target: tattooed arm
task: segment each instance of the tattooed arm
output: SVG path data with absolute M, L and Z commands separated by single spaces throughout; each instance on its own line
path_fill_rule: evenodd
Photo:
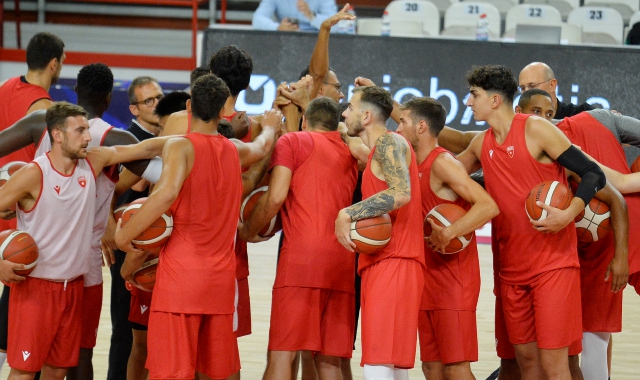
M 335 230 L 337 238 L 346 249 L 353 251 L 354 244 L 349 237 L 350 229 L 350 223 L 362 219 L 378 216 L 406 205 L 411 200 L 411 188 L 409 170 L 407 162 L 407 155 L 410 155 L 409 147 L 400 137 L 393 134 L 385 133 L 376 140 L 376 149 L 373 159 L 379 163 L 388 188 L 360 202 L 340 211 L 335 223 Z

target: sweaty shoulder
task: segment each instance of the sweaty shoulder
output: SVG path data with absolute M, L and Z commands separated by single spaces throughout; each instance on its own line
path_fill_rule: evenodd
M 44 110 L 48 109 L 52 104 L 53 106 L 53 101 L 49 99 L 45 98 L 43 98 L 38 100 L 31 104 L 31 105 L 27 110 L 26 115 L 28 115 L 33 112 L 40 110 Z
M 188 125 L 188 120 L 189 114 L 185 111 L 181 111 L 171 114 L 168 118 L 164 128 L 161 132 L 160 136 L 182 135 L 187 133 Z

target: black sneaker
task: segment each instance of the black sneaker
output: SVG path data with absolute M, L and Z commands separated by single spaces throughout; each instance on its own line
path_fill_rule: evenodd
M 490 375 L 489 376 L 486 380 L 496 380 L 498 378 L 500 371 L 500 367 L 499 367 Z

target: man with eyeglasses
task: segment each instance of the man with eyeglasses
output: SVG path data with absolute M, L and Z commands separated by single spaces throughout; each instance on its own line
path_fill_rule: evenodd
M 141 140 L 159 135 L 161 129 L 159 125 L 159 118 L 155 113 L 155 108 L 158 102 L 163 96 L 162 89 L 155 78 L 147 76 L 141 76 L 135 78 L 131 83 L 128 89 L 128 95 L 130 103 L 129 108 L 132 114 L 136 117 L 129 126 L 128 130 Z
M 560 102 L 556 96 L 557 80 L 552 70 L 547 64 L 540 62 L 533 62 L 524 67 L 520 73 L 518 90 L 521 93 L 533 88 L 539 89 L 548 92 L 551 96 L 553 101 L 556 106 L 555 114 L 552 119 L 563 119 L 566 117 L 572 116 L 584 111 L 595 109 L 592 105 L 585 103 L 578 105 Z

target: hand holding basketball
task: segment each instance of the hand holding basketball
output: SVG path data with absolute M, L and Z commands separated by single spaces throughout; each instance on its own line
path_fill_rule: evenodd
M 350 235 L 351 227 L 351 219 L 344 209 L 339 212 L 339 213 L 337 218 L 335 222 L 335 233 L 338 240 L 349 252 L 353 252 L 356 245 L 351 239 Z
M 444 227 L 434 222 L 434 220 L 430 218 L 427 218 L 428 223 L 431 225 L 432 231 L 430 236 L 425 238 L 429 244 L 430 248 L 437 252 L 446 252 L 447 247 L 453 238 Z
M 7 260 L 0 260 L 0 280 L 4 283 L 17 283 L 25 280 L 24 276 L 17 275 L 15 272 L 17 270 L 25 270 L 25 264 L 20 264 L 14 263 Z
M 142 253 L 143 251 L 134 247 L 131 240 L 125 241 L 121 232 L 122 228 L 122 220 L 120 217 L 117 221 L 115 233 L 115 242 L 118 248 L 124 252 L 131 252 Z
M 273 235 L 263 237 L 258 234 L 254 236 L 249 236 L 247 232 L 249 231 L 245 228 L 245 224 L 240 221 L 238 221 L 238 234 L 240 238 L 246 242 L 251 243 L 257 243 L 266 241 L 270 239 Z
M 546 211 L 547 215 L 545 219 L 536 221 L 537 220 L 531 220 L 533 227 L 537 230 L 544 233 L 556 233 L 564 228 L 575 219 L 574 211 L 569 208 L 564 210 L 553 207 L 537 200 L 536 205 Z

